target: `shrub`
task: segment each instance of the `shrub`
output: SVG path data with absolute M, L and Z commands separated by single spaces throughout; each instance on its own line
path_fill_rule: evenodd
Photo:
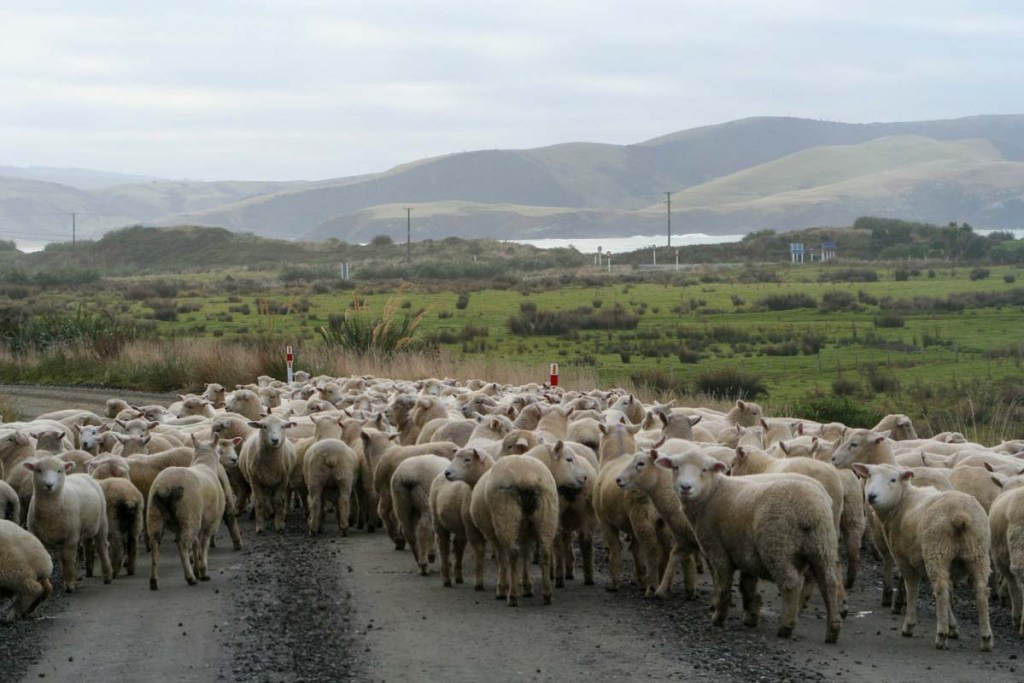
M 372 238 L 369 245 L 376 247 L 385 247 L 390 246 L 394 244 L 393 240 L 390 236 L 381 234 L 383 235 L 378 235 Z
M 455 305 L 458 310 L 464 310 L 468 307 L 469 299 L 469 294 L 464 292 L 458 295 L 457 300 Z
M 873 318 L 874 326 L 878 328 L 902 328 L 905 324 L 904 318 L 898 314 L 890 312 L 887 312 Z
M 725 368 L 718 370 L 710 371 L 700 374 L 695 381 L 695 388 L 698 393 L 707 394 L 722 399 L 731 399 L 740 398 L 755 399 L 763 395 L 767 395 L 768 391 L 761 375 L 734 368 Z
M 438 310 L 438 319 L 448 319 L 452 318 L 454 314 L 450 311 L 444 310 Z
M 565 311 L 540 311 L 533 302 L 522 302 L 520 306 L 521 313 L 510 317 L 507 322 L 510 332 L 519 336 L 538 335 L 561 335 L 573 330 L 589 329 L 620 330 L 631 330 L 636 328 L 640 317 L 627 311 L 619 304 L 609 309 L 596 310 L 586 307 Z
M 597 309 L 601 308 L 603 304 L 603 300 L 599 298 L 595 298 L 592 302 L 592 308 Z
M 688 364 L 693 364 L 698 363 L 701 359 L 701 355 L 684 344 L 678 347 L 676 355 L 681 363 Z
M 987 279 L 990 275 L 990 270 L 986 268 L 980 267 L 976 267 L 971 270 L 969 274 L 969 279 L 972 281 Z
M 792 292 L 794 293 L 779 294 L 767 296 L 758 301 L 758 307 L 763 310 L 774 311 L 790 310 L 800 308 L 813 308 L 817 307 L 817 301 L 812 297 L 804 293 Z
M 909 280 L 910 276 L 910 271 L 903 269 L 898 269 L 894 271 L 894 281 L 905 281 Z
M 1008 284 L 1012 284 L 1016 282 L 1016 278 L 1014 274 L 1007 274 L 1003 276 L 1003 281 Z
M 869 374 L 869 384 L 872 390 L 876 393 L 898 393 L 900 389 L 900 384 L 897 378 L 893 375 L 889 373 L 883 373 L 873 369 Z
M 328 325 L 320 328 L 320 334 L 326 344 L 336 346 L 362 354 L 377 353 L 387 355 L 412 347 L 416 343 L 415 332 L 422 319 L 423 315 L 396 317 L 401 289 L 387 300 L 379 317 L 372 316 L 369 303 L 361 302 L 357 294 L 354 298 L 354 305 L 343 314 L 330 316 Z
M 841 268 L 843 269 L 827 270 L 823 271 L 819 276 L 819 281 L 826 282 L 877 282 L 879 279 L 877 272 L 871 269 L 861 268 Z
M 731 303 L 736 307 L 741 306 L 745 304 L 745 300 L 741 297 L 735 294 L 730 296 Z
M 858 309 L 855 298 L 852 293 L 841 290 L 833 290 L 824 293 L 818 308 L 823 312 L 830 312 L 854 310 Z
M 860 386 L 856 380 L 844 377 L 837 377 L 832 384 L 832 392 L 837 396 L 852 396 L 858 393 Z
M 685 395 L 687 387 L 685 380 L 681 377 L 656 369 L 643 371 L 636 371 L 629 376 L 633 385 L 640 389 L 647 389 L 659 393 L 668 393 L 678 395 Z
M 853 428 L 867 428 L 877 423 L 884 416 L 845 396 L 810 396 L 799 401 L 791 407 L 791 413 L 807 419 L 823 423 L 832 422 L 840 422 Z

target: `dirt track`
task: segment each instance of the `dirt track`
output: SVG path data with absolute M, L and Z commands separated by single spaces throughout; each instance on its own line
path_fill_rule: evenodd
M 557 592 L 550 608 L 530 597 L 515 611 L 493 597 L 494 576 L 488 576 L 486 593 L 465 585 L 444 589 L 437 574 L 419 578 L 409 552 L 396 552 L 380 532 L 339 538 L 329 524 L 323 537 L 309 539 L 295 512 L 285 533 L 256 536 L 248 520 L 242 523 L 246 549 L 235 553 L 223 531 L 211 558 L 212 582 L 186 587 L 172 542 L 163 543 L 160 592 L 148 590 L 149 557 L 140 558 L 139 574 L 105 586 L 97 579 L 84 579 L 79 593 L 50 600 L 34 620 L 0 628 L 0 680 L 89 680 L 262 681 L 361 680 L 531 681 L 661 679 L 733 681 L 788 680 L 916 681 L 933 676 L 942 681 L 1024 681 L 1024 647 L 1012 631 L 1007 610 L 993 604 L 996 652 L 980 654 L 973 606 L 963 598 L 956 602 L 962 637 L 946 653 L 933 650 L 934 614 L 930 595 L 922 594 L 917 636 L 909 640 L 897 634 L 902 619 L 879 607 L 879 569 L 869 558 L 850 598 L 851 611 L 837 646 L 826 646 L 818 600 L 802 614 L 794 639 L 782 641 L 775 637 L 774 587 L 766 585 L 763 618 L 756 630 L 740 626 L 737 608 L 724 630 L 711 627 L 706 613 L 711 588 L 705 576 L 697 600 L 646 601 L 631 584 L 616 594 L 605 592 L 603 572 L 591 588 L 578 581 Z M 16 390 L 25 414 L 74 406 L 98 407 L 112 392 L 36 388 Z

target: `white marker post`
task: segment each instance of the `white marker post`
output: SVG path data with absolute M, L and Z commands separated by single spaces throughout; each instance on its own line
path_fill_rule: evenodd
M 557 387 L 559 383 L 559 371 L 557 362 L 550 364 L 550 372 L 549 383 L 551 387 Z
M 286 348 L 287 379 L 287 383 L 290 385 L 293 381 L 293 359 L 294 359 L 292 346 L 288 345 Z

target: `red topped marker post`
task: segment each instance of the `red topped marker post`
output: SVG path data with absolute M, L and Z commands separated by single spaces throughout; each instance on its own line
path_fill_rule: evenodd
M 550 374 L 549 383 L 551 387 L 557 387 L 559 383 L 559 369 L 557 363 L 550 363 Z
M 286 348 L 287 379 L 287 383 L 291 384 L 293 380 L 293 359 L 294 361 L 293 349 L 291 345 L 287 345 Z

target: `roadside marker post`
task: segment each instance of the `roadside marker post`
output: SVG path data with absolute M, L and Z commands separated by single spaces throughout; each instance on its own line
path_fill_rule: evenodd
M 291 384 L 293 380 L 293 359 L 294 361 L 293 349 L 291 345 L 287 345 L 286 348 L 287 379 L 287 383 Z
M 549 384 L 553 387 L 557 387 L 559 383 L 559 371 L 557 362 L 550 364 L 550 373 Z

